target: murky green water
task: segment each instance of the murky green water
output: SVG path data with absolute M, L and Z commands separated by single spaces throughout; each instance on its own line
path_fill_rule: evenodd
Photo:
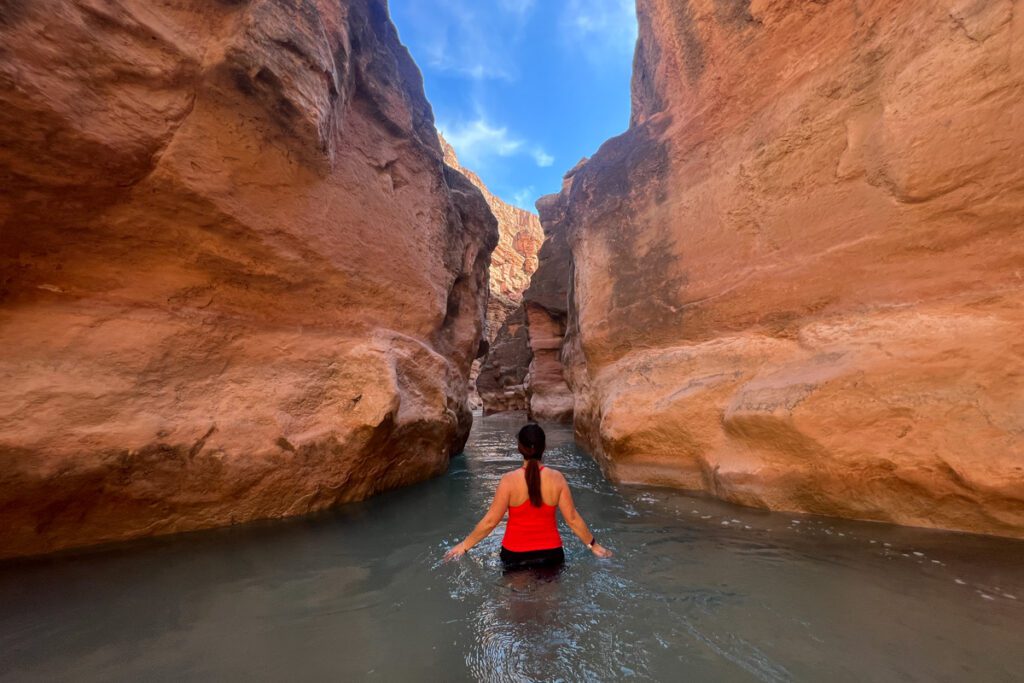
M 622 680 L 697 681 L 1024 681 L 1024 543 L 752 511 L 659 489 L 611 486 L 589 458 L 573 447 L 568 429 L 550 427 L 548 463 L 566 472 L 584 516 L 600 539 L 618 553 L 613 560 L 597 561 L 563 529 L 569 564 L 555 577 L 502 573 L 497 556 L 502 528 L 458 564 L 439 563 L 447 543 L 460 539 L 485 509 L 499 474 L 518 464 L 513 441 L 519 418 L 498 416 L 479 420 L 466 455 L 455 460 L 448 476 L 321 517 L 150 541 L 103 551 L 0 566 L 0 681 Z

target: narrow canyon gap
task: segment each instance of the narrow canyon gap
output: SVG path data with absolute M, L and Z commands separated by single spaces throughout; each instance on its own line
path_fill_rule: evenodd
M 469 379 L 470 405 L 488 413 L 527 409 L 525 372 L 530 360 L 519 355 L 505 359 L 502 350 L 494 347 L 500 333 L 503 344 L 508 328 L 515 328 L 521 315 L 520 308 L 524 293 L 538 267 L 538 254 L 545 239 L 539 216 L 505 202 L 493 194 L 476 173 L 462 166 L 452 146 L 441 135 L 440 140 L 446 164 L 460 172 L 482 192 L 498 223 L 498 244 L 491 256 L 489 271 L 489 296 L 487 304 L 483 354 L 474 362 Z M 489 372 L 480 380 L 482 367 L 489 367 Z
M 561 193 L 538 202 L 548 239 L 526 305 L 559 238 L 567 244 L 557 279 L 565 301 L 533 312 L 543 329 L 512 334 L 508 342 L 543 347 L 550 386 L 568 381 L 576 435 L 612 479 L 698 490 L 743 505 L 1024 538 L 1024 77 L 1024 4 L 1018 0 L 794 3 L 780 0 L 639 0 L 631 127 L 567 175 Z
M 154 3 L 132 0 L 104 3 L 46 1 L 0 5 L 0 350 L 0 557 L 41 553 L 69 547 L 306 513 L 441 474 L 467 437 L 472 419 L 466 401 L 471 362 L 479 353 L 487 301 L 489 257 L 498 240 L 496 222 L 481 192 L 455 169 L 446 167 L 419 71 L 397 37 L 383 0 L 328 0 Z

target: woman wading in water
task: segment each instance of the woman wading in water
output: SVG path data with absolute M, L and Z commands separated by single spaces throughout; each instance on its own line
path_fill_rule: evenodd
M 561 473 L 540 464 L 545 447 L 545 433 L 539 425 L 527 424 L 518 433 L 518 449 L 524 458 L 524 466 L 502 476 L 490 508 L 466 539 L 447 552 L 445 559 L 450 560 L 460 557 L 491 533 L 508 511 L 509 517 L 502 543 L 501 558 L 507 569 L 561 565 L 564 561 L 564 553 L 556 522 L 556 507 L 568 525 L 596 556 L 606 558 L 613 554 L 597 543 L 574 505 L 568 484 Z

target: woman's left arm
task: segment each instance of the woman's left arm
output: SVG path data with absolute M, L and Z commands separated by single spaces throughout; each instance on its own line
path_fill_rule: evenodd
M 507 511 L 510 493 L 506 478 L 503 477 L 499 483 L 494 498 L 489 509 L 470 534 L 461 542 L 448 551 L 445 556 L 446 561 L 459 558 L 463 555 L 472 547 L 488 536 L 500 522 Z

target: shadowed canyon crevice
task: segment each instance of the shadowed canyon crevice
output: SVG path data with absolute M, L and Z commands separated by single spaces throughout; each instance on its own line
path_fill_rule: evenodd
M 481 357 L 474 362 L 470 376 L 470 403 L 473 408 L 487 407 L 489 411 L 526 409 L 522 384 L 504 387 L 489 386 L 485 378 L 482 394 L 477 393 L 478 377 L 485 358 L 493 364 L 495 358 L 501 357 L 501 352 L 494 354 L 491 350 L 506 322 L 520 307 L 524 293 L 538 267 L 538 252 L 545 237 L 538 216 L 501 200 L 490 191 L 476 173 L 462 166 L 450 144 L 441 136 L 440 140 L 446 164 L 460 171 L 481 191 L 498 223 L 498 244 L 491 256 L 489 272 L 489 296 L 486 312 L 485 337 L 486 343 Z M 521 357 L 515 357 L 502 366 L 502 378 L 514 377 L 518 367 L 527 367 Z M 517 317 L 509 325 L 515 326 Z
M 574 399 L 576 435 L 614 480 L 696 489 L 742 505 L 1020 537 L 1024 537 L 1024 131 L 1024 10 L 1020 2 L 821 2 L 686 0 L 640 0 L 631 127 L 572 172 L 559 196 L 539 202 L 546 230 L 566 238 L 571 257 L 562 268 L 566 333 L 558 346 Z
M 0 558 L 82 545 L 306 513 L 441 474 L 467 438 L 472 418 L 466 403 L 469 371 L 480 345 L 487 299 L 489 255 L 498 240 L 496 221 L 480 191 L 455 169 L 446 168 L 419 71 L 395 32 L 383 0 L 325 0 L 153 3 L 128 0 L 101 3 L 49 0 L 0 6 L 0 173 L 5 189 L 0 205 L 0 527 Z
M 567 240 L 564 205 L 557 194 L 539 199 L 538 207 L 546 238 L 539 253 L 539 264 L 523 297 L 522 303 L 500 330 L 478 378 L 478 386 L 486 413 L 506 410 L 526 410 L 533 419 L 567 422 L 572 420 L 574 398 L 564 376 L 562 364 L 562 348 L 568 312 L 568 273 L 571 267 L 571 258 Z M 563 189 L 571 186 L 571 171 L 563 182 Z

